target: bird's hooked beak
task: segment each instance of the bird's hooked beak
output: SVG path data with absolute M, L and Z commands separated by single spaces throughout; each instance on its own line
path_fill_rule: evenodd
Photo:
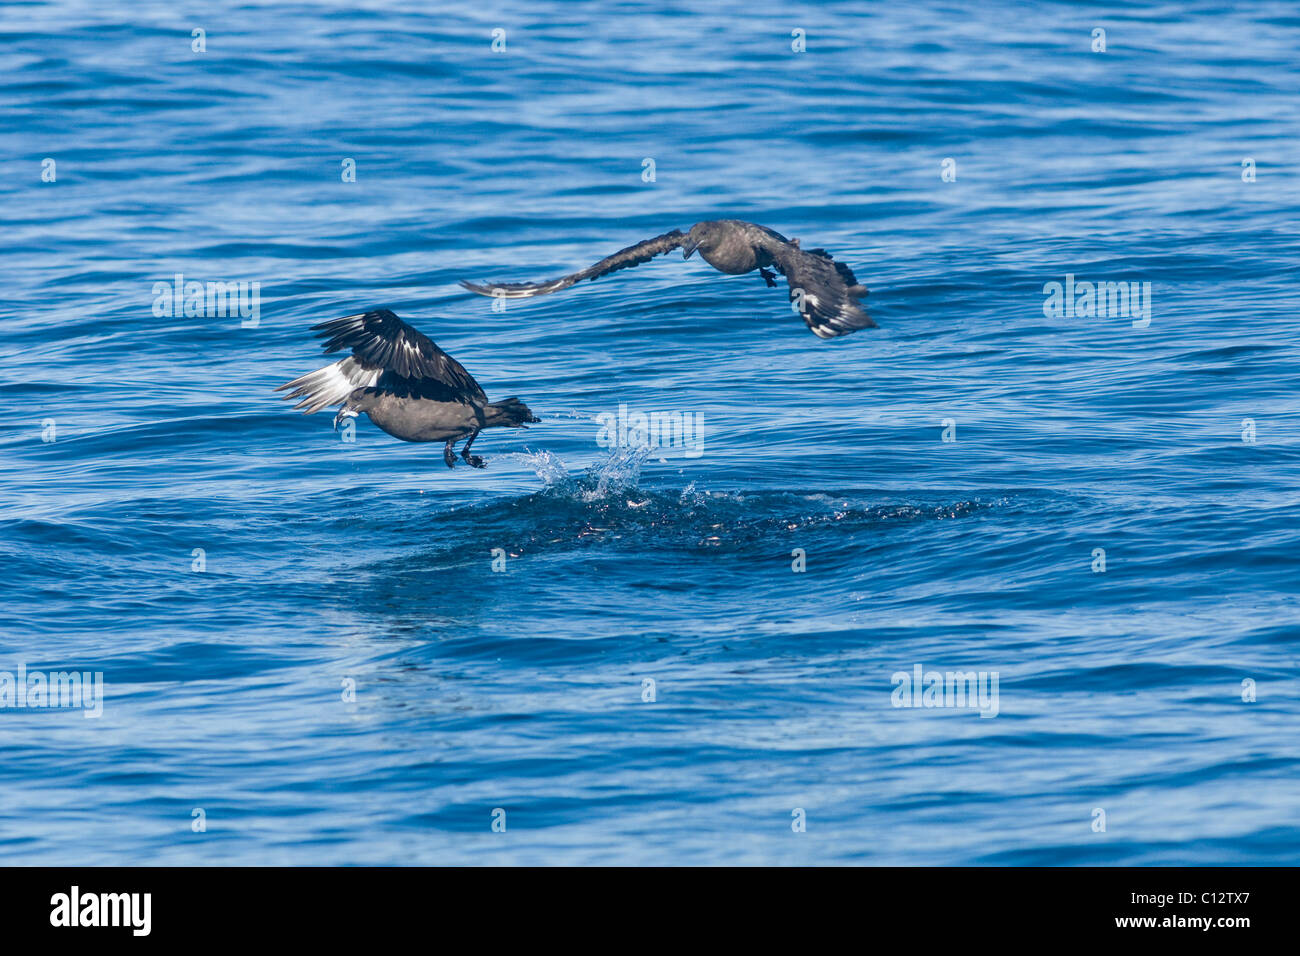
M 346 418 L 354 418 L 358 417 L 358 413 L 343 405 L 339 410 L 334 419 L 333 424 L 334 431 L 338 429 L 340 422 Z
M 689 259 L 696 250 L 698 246 L 698 242 L 688 238 L 683 243 L 682 247 L 683 251 L 682 256 L 684 260 Z

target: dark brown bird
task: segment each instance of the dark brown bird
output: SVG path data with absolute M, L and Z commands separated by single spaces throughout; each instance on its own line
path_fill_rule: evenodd
M 427 337 L 388 310 L 378 310 L 324 322 L 311 328 L 327 340 L 323 349 L 327 355 L 350 348 L 351 356 L 281 386 L 276 391 L 292 389 L 285 399 L 303 398 L 295 407 L 310 415 L 329 406 L 341 404 L 334 422 L 336 429 L 341 419 L 366 413 L 374 424 L 393 437 L 412 442 L 444 441 L 444 461 L 449 468 L 455 465 L 454 443 L 468 436 L 460 455 L 471 467 L 485 467 L 482 457 L 470 454 L 470 448 L 482 428 L 523 426 L 540 421 L 523 402 L 513 397 L 493 404 L 473 377 L 454 359 Z
M 860 329 L 877 327 L 857 300 L 869 291 L 857 281 L 849 267 L 836 261 L 823 249 L 802 250 L 797 239 L 791 240 L 766 227 L 739 220 L 725 219 L 696 223 L 686 234 L 678 230 L 632 245 L 579 272 L 549 282 L 477 284 L 462 280 L 463 287 L 485 296 L 519 298 L 543 295 L 565 289 L 585 279 L 594 279 L 622 269 L 633 267 L 674 249 L 682 247 L 684 260 L 698 250 L 703 259 L 724 274 L 744 274 L 757 269 L 769 288 L 778 285 L 770 267 L 785 276 L 793 309 L 797 310 L 813 333 L 822 338 L 841 336 Z

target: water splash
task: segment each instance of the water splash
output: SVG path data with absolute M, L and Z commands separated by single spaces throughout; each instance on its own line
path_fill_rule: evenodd
M 532 470 L 543 482 L 542 494 L 568 497 L 581 502 L 596 502 L 627 494 L 644 499 L 638 488 L 642 468 L 653 450 L 645 447 L 613 449 L 608 457 L 589 466 L 578 476 L 571 474 L 563 459 L 553 452 L 542 450 L 510 453 L 506 456 L 520 462 Z
M 562 459 L 550 451 L 542 450 L 535 451 L 527 450 L 523 452 L 512 452 L 504 456 L 518 461 L 534 471 L 542 481 L 545 490 L 562 484 L 570 480 L 570 475 Z
M 594 485 L 580 489 L 578 493 L 581 500 L 589 502 L 601 501 L 614 496 L 637 495 L 642 466 L 650 456 L 651 449 L 645 446 L 632 448 L 614 448 L 606 459 L 588 468 L 585 478 Z M 644 495 L 640 495 L 642 505 L 647 500 Z

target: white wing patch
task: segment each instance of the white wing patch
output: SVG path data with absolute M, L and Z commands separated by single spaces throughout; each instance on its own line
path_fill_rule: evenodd
M 379 369 L 365 368 L 352 356 L 338 362 L 302 376 L 278 388 L 277 391 L 292 389 L 284 398 L 289 400 L 305 396 L 294 408 L 303 410 L 304 414 L 313 414 L 325 408 L 342 402 L 358 387 L 374 386 L 383 372 Z

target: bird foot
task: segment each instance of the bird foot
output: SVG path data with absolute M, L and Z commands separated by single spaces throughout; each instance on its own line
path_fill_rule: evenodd
M 455 468 L 455 455 L 451 443 L 447 443 L 444 448 L 444 460 L 448 468 Z
M 486 467 L 484 460 L 481 456 L 475 455 L 469 455 L 467 454 L 462 456 L 467 463 L 472 467 L 481 469 Z
M 761 277 L 763 278 L 768 288 L 772 288 L 778 286 L 775 273 L 765 268 L 760 268 L 759 272 Z

